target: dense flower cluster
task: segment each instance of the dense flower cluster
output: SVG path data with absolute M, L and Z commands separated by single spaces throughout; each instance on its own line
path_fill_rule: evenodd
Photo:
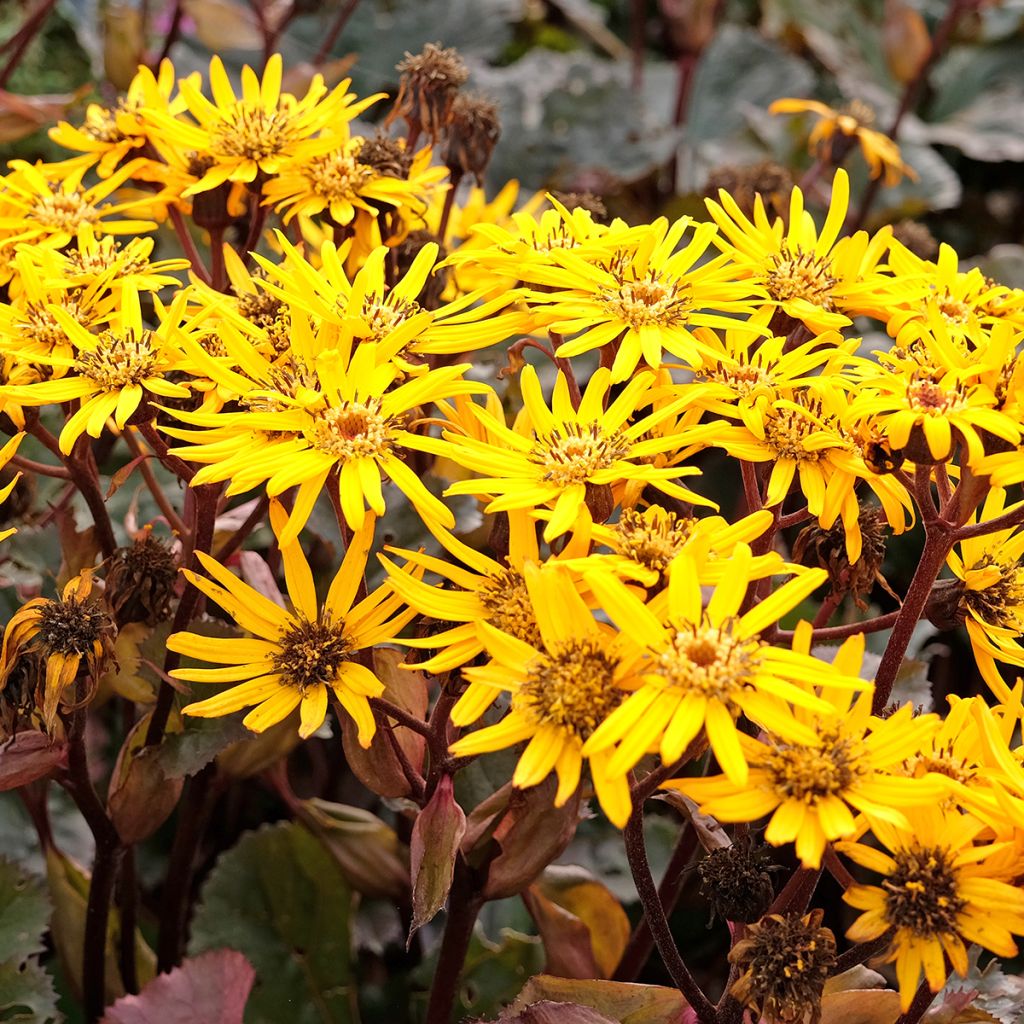
M 794 187 L 784 217 L 769 213 L 759 196 L 749 216 L 726 191 L 707 201 L 708 217 L 630 225 L 551 198 L 450 191 L 431 149 L 453 114 L 417 64 L 398 109 L 413 127 L 407 139 L 357 134 L 355 118 L 376 102 L 314 77 L 302 97 L 283 92 L 281 58 L 272 56 L 261 76 L 245 67 L 238 95 L 215 57 L 207 81 L 141 70 L 123 99 L 51 134 L 74 154 L 59 164 L 12 163 L 0 181 L 1 407 L 12 438 L 0 454 L 8 462 L 27 433 L 66 478 L 81 482 L 98 438 L 143 464 L 152 455 L 191 487 L 183 580 L 239 628 L 212 638 L 179 621 L 167 647 L 191 660 L 168 673 L 181 683 L 228 685 L 183 705 L 184 716 L 220 716 L 251 707 L 243 722 L 258 733 L 294 715 L 302 738 L 321 728 L 332 700 L 366 748 L 392 719 L 372 648 L 397 644 L 414 667 L 438 679 L 448 716 L 441 751 L 456 763 L 510 747 L 518 751 L 512 786 L 528 791 L 554 774 L 556 807 L 591 789 L 611 822 L 627 825 L 643 772 L 724 823 L 766 823 L 765 842 L 794 849 L 806 870 L 838 854 L 879 878 L 847 889 L 856 942 L 888 937 L 905 1008 L 923 977 L 933 990 L 966 965 L 966 942 L 1009 957 L 1024 926 L 1024 769 L 1013 739 L 1023 713 L 1017 671 L 1024 667 L 1024 506 L 1014 490 L 1024 477 L 1024 293 L 963 270 L 947 245 L 932 262 L 913 255 L 885 229 L 846 234 L 849 178 L 838 168 L 820 227 Z M 18 673 L 33 673 L 40 729 L 60 730 L 59 710 L 87 700 L 112 657 L 118 627 L 99 568 L 85 567 L 52 599 L 33 597 L 8 622 L 0 656 L 0 690 Z M 963 625 L 992 696 L 955 699 L 947 716 L 890 703 L 895 672 L 944 563 L 943 604 L 952 626 Z M 827 627 L 865 550 L 865 522 L 901 535 L 921 521 L 927 533 L 921 571 L 897 615 Z M 249 495 L 250 527 L 270 523 L 288 597 L 237 573 L 236 544 L 218 557 L 203 509 L 224 512 L 235 495 Z M 334 511 L 346 552 L 322 597 L 301 544 L 317 507 Z M 788 531 L 803 524 L 839 534 L 828 565 L 794 559 Z M 816 136 L 858 135 L 876 170 L 903 166 L 874 136 L 836 116 Z M 768 917 L 750 935 L 742 993 L 761 984 L 755 945 L 784 926 Z M 511 382 L 497 387 L 479 353 L 508 344 Z M 896 625 L 877 672 L 865 658 L 865 633 Z M 461 531 L 450 496 L 478 509 L 492 530 Z M 852 331 L 870 320 L 892 339 L 868 351 Z M 788 1008 L 796 996 L 757 991 L 751 1006 Z M 175 229 L 185 257 L 155 258 Z M 385 570 L 377 586 L 366 585 L 367 565 Z M 709 465 L 733 487 L 712 486 Z

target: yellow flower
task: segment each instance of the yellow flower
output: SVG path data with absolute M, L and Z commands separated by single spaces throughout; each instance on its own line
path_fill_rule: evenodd
M 627 380 L 642 361 L 655 370 L 661 366 L 663 350 L 688 361 L 697 360 L 704 346 L 693 332 L 697 326 L 742 329 L 735 315 L 754 312 L 750 285 L 736 282 L 735 271 L 723 256 L 705 261 L 706 252 L 717 232 L 712 223 L 694 224 L 687 217 L 670 224 L 660 217 L 632 244 L 617 249 L 608 259 L 588 260 L 571 248 L 551 249 L 551 266 L 526 264 L 519 272 L 525 280 L 543 286 L 528 293 L 526 303 L 548 330 L 569 338 L 556 349 L 557 356 L 567 358 L 607 346 L 614 355 L 611 365 L 613 383 Z M 693 233 L 682 248 L 675 251 L 690 227 Z
M 976 819 L 958 812 L 923 808 L 907 813 L 911 820 L 908 827 L 898 827 L 880 820 L 872 820 L 872 832 L 890 853 L 864 844 L 843 842 L 837 848 L 853 861 L 885 877 L 882 885 L 854 885 L 845 892 L 844 901 L 864 912 L 846 933 L 853 942 L 871 942 L 893 930 L 887 960 L 895 961 L 902 1011 L 908 1010 L 923 974 L 933 993 L 943 987 L 948 975 L 946 958 L 959 975 L 967 975 L 968 959 L 965 943 L 976 943 L 1002 957 L 1014 957 L 1018 952 L 1011 933 L 1024 934 L 1024 891 L 1008 882 L 1019 872 L 1019 860 L 1011 844 L 977 845 L 976 841 L 985 826 Z
M 156 77 L 149 68 L 141 65 L 128 87 L 127 92 L 113 107 L 107 108 L 94 103 L 88 105 L 83 123 L 77 127 L 63 121 L 49 131 L 50 138 L 67 149 L 84 154 L 79 160 L 85 168 L 95 165 L 99 178 L 109 177 L 129 154 L 146 144 L 149 130 L 143 116 L 144 110 L 165 110 L 176 114 L 185 106 L 179 97 L 175 102 L 171 98 L 176 83 L 173 64 L 166 58 L 161 61 Z M 197 72 L 191 78 L 199 79 Z
M 280 545 L 291 609 L 286 610 L 233 575 L 210 556 L 196 552 L 210 579 L 183 569 L 191 583 L 228 613 L 253 638 L 214 638 L 186 632 L 174 633 L 168 640 L 168 648 L 201 661 L 218 663 L 226 667 L 213 669 L 189 668 L 174 670 L 174 677 L 191 682 L 240 684 L 182 708 L 183 715 L 218 717 L 255 705 L 242 722 L 257 734 L 286 718 L 297 706 L 300 710 L 300 737 L 307 738 L 323 724 L 331 694 L 356 723 L 360 745 L 368 747 L 377 728 L 368 698 L 380 696 L 385 687 L 363 662 L 360 653 L 391 639 L 411 619 L 413 612 L 397 612 L 402 602 L 385 585 L 356 602 L 373 537 L 375 518 L 368 515 L 351 541 L 324 603 L 319 605 L 311 571 L 297 540 Z M 277 502 L 271 504 L 272 525 L 279 538 L 288 516 Z
M 943 462 L 951 458 L 957 445 L 962 447 L 962 464 L 977 467 L 985 457 L 985 432 L 1015 446 L 1021 439 L 1022 427 L 1014 418 L 998 409 L 999 400 L 989 385 L 981 382 L 971 382 L 956 370 L 927 370 L 889 369 L 879 365 L 874 372 L 868 371 L 860 376 L 860 386 L 849 408 L 849 418 L 884 438 L 892 452 L 900 452 L 912 442 L 918 446 L 913 456 L 919 461 Z
M 466 294 L 431 311 L 418 301 L 440 253 L 436 242 L 425 243 L 403 275 L 391 287 L 386 283 L 385 263 L 393 251 L 381 245 L 373 250 L 350 282 L 340 250 L 328 241 L 319 252 L 321 267 L 315 268 L 280 233 L 277 238 L 287 258 L 279 265 L 257 256 L 268 276 L 266 289 L 281 299 L 340 329 L 338 344 L 347 349 L 356 339 L 384 342 L 407 357 L 430 353 L 459 353 L 487 347 L 504 340 L 527 325 L 524 315 L 503 310 L 520 294 L 513 290 L 483 302 L 482 292 Z
M 732 273 L 747 280 L 767 294 L 769 305 L 804 323 L 814 333 L 846 327 L 862 305 L 879 304 L 878 294 L 888 295 L 889 279 L 879 274 L 878 265 L 888 246 L 891 229 L 887 227 L 871 238 L 864 232 L 840 238 L 849 203 L 849 180 L 843 169 L 836 170 L 828 214 L 819 233 L 804 206 L 803 194 L 797 186 L 792 191 L 787 226 L 780 218 L 770 223 L 760 196 L 755 199 L 754 220 L 750 221 L 728 193 L 719 191 L 720 204 L 709 199 L 706 206 L 723 235 L 714 242 L 733 261 Z
M 770 724 L 767 742 L 741 734 L 739 740 L 750 769 L 745 785 L 724 776 L 670 780 L 665 786 L 681 791 L 699 803 L 703 811 L 727 822 L 753 822 L 771 814 L 764 837 L 773 846 L 795 843 L 795 852 L 805 867 L 819 868 L 826 844 L 856 833 L 855 810 L 906 828 L 907 819 L 899 808 L 924 806 L 944 797 L 948 790 L 943 776 L 908 777 L 899 773 L 904 761 L 917 753 L 940 724 L 936 715 L 913 717 L 913 707 L 908 704 L 884 721 L 871 717 L 872 694 L 869 689 L 853 698 L 849 688 L 838 689 L 825 672 L 820 678 L 821 696 L 830 706 L 828 715 L 795 703 L 792 723 L 780 717 Z M 863 635 L 848 640 L 836 653 L 832 671 L 852 676 L 859 670 L 863 652 Z
M 586 740 L 625 697 L 633 674 L 635 658 L 623 658 L 615 632 L 595 620 L 566 571 L 559 567 L 526 565 L 524 575 L 532 606 L 545 611 L 538 619 L 541 643 L 530 644 L 482 622 L 479 628 L 491 660 L 486 666 L 463 669 L 464 678 L 490 688 L 495 696 L 503 691 L 511 694 L 511 709 L 499 723 L 465 735 L 449 747 L 455 756 L 474 755 L 502 749 L 529 741 L 521 754 L 511 782 L 520 789 L 537 785 L 554 770 L 559 780 L 554 805 L 561 806 L 575 793 L 580 781 Z M 622 828 L 630 816 L 631 800 L 625 771 L 610 772 L 608 751 L 587 757 L 599 803 L 612 822 Z M 463 726 L 474 722 L 486 707 L 475 693 L 460 700 L 452 711 L 452 723 Z
M 431 658 L 415 663 L 415 668 L 438 674 L 466 664 L 485 649 L 485 640 L 480 627 L 484 622 L 518 639 L 536 646 L 540 643 L 539 625 L 527 591 L 524 573 L 526 565 L 541 563 L 535 524 L 524 511 L 509 512 L 509 553 L 504 561 L 497 561 L 465 544 L 447 530 L 430 523 L 431 532 L 458 564 L 420 552 L 389 546 L 387 550 L 407 559 L 402 569 L 381 555 L 381 561 L 387 572 L 391 586 L 417 613 L 453 626 L 425 637 L 403 638 L 401 644 L 438 651 Z M 427 585 L 421 578 L 423 570 L 432 571 L 459 589 Z M 486 694 L 487 706 L 495 699 L 492 690 Z
M 926 291 L 913 301 L 895 303 L 876 310 L 873 314 L 886 323 L 887 331 L 901 344 L 906 344 L 927 331 L 937 321 L 953 341 L 972 347 L 980 347 L 981 338 L 997 323 L 1005 320 L 1019 329 L 1024 323 L 1024 315 L 1019 305 L 1007 302 L 1014 291 L 989 279 L 976 267 L 961 272 L 957 252 L 945 242 L 940 245 L 936 262 L 921 259 L 900 243 L 893 241 L 890 248 L 889 265 L 897 279 L 910 280 L 919 279 L 925 283 Z
M 405 460 L 409 450 L 430 450 L 431 439 L 408 430 L 420 407 L 449 396 L 485 392 L 486 386 L 462 379 L 466 364 L 438 368 L 398 383 L 405 374 L 393 360 L 382 358 L 379 345 L 363 340 L 349 356 L 327 346 L 305 317 L 292 312 L 293 355 L 285 366 L 272 365 L 239 335 L 224 334 L 229 353 L 237 353 L 245 374 L 234 371 L 205 352 L 198 343 L 183 338 L 182 343 L 197 368 L 238 395 L 243 410 L 226 412 L 174 412 L 179 419 L 207 430 L 190 431 L 164 426 L 165 433 L 191 443 L 173 452 L 187 461 L 205 463 L 192 480 L 195 485 L 228 479 L 228 494 L 243 492 L 264 483 L 271 498 L 297 485 L 295 504 L 281 540 L 288 544 L 297 537 L 330 476 L 349 527 L 360 529 L 368 506 L 378 517 L 386 511 L 381 478 L 388 477 L 401 490 L 421 516 L 450 528 L 455 525 L 452 513 L 426 486 Z
M 705 557 L 699 564 L 702 584 L 714 584 L 733 571 L 731 559 L 737 543 L 748 543 L 764 533 L 773 520 L 769 510 L 761 510 L 730 524 L 721 516 L 695 517 L 681 515 L 653 504 L 642 511 L 636 508 L 624 508 L 615 524 L 592 524 L 589 534 L 581 529 L 562 553 L 565 564 L 581 572 L 595 568 L 603 568 L 623 578 L 637 580 L 643 587 L 652 588 L 666 582 L 670 565 L 684 550 L 693 547 Z M 763 556 L 755 556 L 750 565 L 750 579 L 756 579 L 788 570 L 777 552 L 770 552 Z M 592 543 L 611 549 L 611 554 L 591 553 Z
M 83 225 L 90 225 L 97 235 L 112 234 L 134 235 L 157 229 L 153 220 L 121 219 L 120 214 L 132 212 L 159 216 L 163 208 L 163 196 L 149 194 L 117 203 L 103 203 L 131 175 L 131 166 L 123 168 L 95 185 L 83 187 L 82 180 L 87 168 L 52 165 L 44 168 L 19 160 L 9 162 L 11 173 L 0 178 L 3 200 L 11 211 L 0 210 L 0 232 L 5 233 L 4 246 L 11 247 L 24 242 L 35 242 L 58 250 L 72 243 Z
M 175 343 L 181 333 L 193 329 L 194 323 L 181 323 L 186 297 L 180 294 L 170 309 L 165 311 L 158 328 L 152 331 L 143 324 L 137 289 L 131 284 L 125 284 L 121 291 L 121 306 L 109 327 L 97 335 L 91 333 L 71 318 L 65 310 L 51 306 L 55 318 L 65 330 L 75 349 L 73 357 L 34 355 L 36 359 L 68 370 L 64 377 L 22 386 L 6 386 L 2 393 L 23 406 L 40 406 L 80 400 L 79 408 L 67 418 L 59 436 L 60 450 L 67 455 L 83 432 L 98 438 L 111 416 L 118 430 L 122 430 L 131 418 L 152 397 L 189 397 L 189 389 L 170 380 L 168 375 L 180 365 L 181 357 Z
M 644 603 L 619 580 L 599 568 L 583 574 L 597 601 L 622 633 L 622 643 L 638 656 L 649 655 L 650 662 L 640 668 L 643 684 L 591 735 L 585 752 L 611 752 L 610 771 L 628 771 L 650 749 L 657 749 L 665 765 L 675 764 L 702 730 L 728 779 L 737 786 L 746 787 L 749 769 L 737 723 L 740 714 L 765 727 L 774 729 L 791 722 L 788 703 L 796 703 L 822 714 L 834 713 L 830 705 L 800 684 L 826 684 L 870 690 L 871 684 L 802 653 L 778 649 L 762 641 L 758 635 L 809 596 L 826 579 L 823 570 L 810 570 L 776 588 L 769 597 L 740 614 L 751 577 L 753 557 L 748 546 L 739 542 L 734 549 L 729 572 L 720 578 L 705 609 L 701 586 L 701 556 L 692 548 L 683 550 L 670 564 L 668 588 Z M 797 726 L 802 737 L 814 738 L 810 728 Z
M 113 650 L 115 627 L 110 617 L 93 595 L 93 578 L 91 570 L 85 570 L 65 585 L 58 599 L 35 598 L 27 602 L 12 616 L 5 630 L 0 658 L 0 691 L 4 688 L 20 658 L 29 654 L 38 655 L 46 663 L 43 684 L 43 718 L 48 729 L 53 726 L 64 691 L 77 679 L 84 661 L 90 685 L 94 689 L 104 665 Z
M 286 224 L 294 217 L 327 215 L 339 227 L 363 222 L 367 228 L 382 210 L 403 209 L 410 218 L 425 210 L 427 200 L 433 190 L 447 175 L 446 167 L 431 166 L 431 152 L 428 146 L 411 158 L 407 175 L 385 174 L 359 159 L 367 139 L 351 135 L 347 122 L 331 125 L 330 131 L 297 147 L 294 155 L 281 165 L 278 175 L 265 185 L 266 204 L 275 206 Z
M 1024 648 L 1020 641 L 1024 631 L 1024 529 L 1015 527 L 964 539 L 959 543 L 960 553 L 951 550 L 947 560 L 957 579 L 961 581 L 959 608 L 966 614 L 965 622 L 975 659 L 980 672 L 999 700 L 1007 700 L 1010 692 L 997 667 L 996 662 L 1024 667 Z M 1006 506 L 1006 491 L 994 487 L 987 496 L 978 521 L 983 522 L 1024 507 L 1024 502 Z
M 837 110 L 819 101 L 784 98 L 774 101 L 768 108 L 770 114 L 811 112 L 820 118 L 811 131 L 808 140 L 808 147 L 812 153 L 817 152 L 821 159 L 828 161 L 832 159 L 834 140 L 837 134 L 857 141 L 870 170 L 872 179 L 884 174 L 886 186 L 894 186 L 905 176 L 917 181 L 917 174 L 902 160 L 899 147 L 893 139 L 883 133 L 869 127 L 874 121 L 874 111 L 862 102 L 854 101 L 844 108 Z
M 196 182 L 183 191 L 186 196 L 209 190 L 227 181 L 255 182 L 259 175 L 275 175 L 285 160 L 294 155 L 298 145 L 332 124 L 353 119 L 380 97 L 376 95 L 359 101 L 347 91 L 351 80 L 345 80 L 329 93 L 320 73 L 314 76 L 308 90 L 301 99 L 282 91 L 282 58 L 274 53 L 267 62 L 261 80 L 250 66 L 243 67 L 241 75 L 242 97 L 237 98 L 218 55 L 210 61 L 210 85 L 213 103 L 203 95 L 196 82 L 188 79 L 179 82 L 180 96 L 199 125 L 192 125 L 163 111 L 146 108 L 145 117 L 168 142 L 185 150 L 212 157 L 214 162 Z
M 672 436 L 643 439 L 651 428 L 676 410 L 671 404 L 636 420 L 638 408 L 650 402 L 650 387 L 655 374 L 643 373 L 634 377 L 605 409 L 605 402 L 612 383 L 610 370 L 601 367 L 589 380 L 578 408 L 573 408 L 565 376 L 559 371 L 550 409 L 544 400 L 536 371 L 529 364 L 522 369 L 520 381 L 524 404 L 523 419 L 511 430 L 478 405 L 471 409 L 499 445 L 469 436 L 445 435 L 444 439 L 423 438 L 420 443 L 427 450 L 472 469 L 483 476 L 454 483 L 445 493 L 483 495 L 491 498 L 485 510 L 494 512 L 550 506 L 552 511 L 542 534 L 547 542 L 591 521 L 587 494 L 606 487 L 604 499 L 611 506 L 611 485 L 626 480 L 640 480 L 680 500 L 703 505 L 714 504 L 674 482 L 680 477 L 698 472 L 695 468 L 674 466 L 659 468 L 648 464 L 651 456 L 678 446 L 679 439 Z

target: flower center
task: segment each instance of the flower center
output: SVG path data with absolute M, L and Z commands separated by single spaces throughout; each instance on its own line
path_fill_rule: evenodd
M 75 371 L 87 378 L 103 390 L 112 391 L 129 385 L 140 384 L 158 370 L 160 360 L 152 347 L 153 332 L 144 329 L 139 335 L 130 329 L 120 333 L 106 331 L 99 335 L 96 349 L 79 353 L 74 365 Z
M 622 700 L 626 693 L 616 686 L 614 678 L 615 663 L 598 643 L 590 638 L 566 642 L 555 651 L 536 660 L 527 668 L 527 676 L 515 697 L 515 703 L 529 713 L 540 724 L 556 725 L 585 740 Z
M 603 293 L 600 299 L 606 310 L 635 329 L 648 325 L 670 326 L 687 322 L 693 305 L 690 286 L 684 282 L 663 277 L 650 271 L 644 278 L 634 281 L 623 280 L 617 288 Z
M 982 569 L 995 564 L 1000 572 L 999 578 L 989 586 L 979 589 L 965 589 L 960 600 L 983 621 L 992 625 L 1017 632 L 1024 632 L 1024 566 L 1020 562 L 1010 563 L 997 563 L 988 557 L 971 568 Z
M 478 596 L 489 615 L 490 622 L 498 629 L 536 647 L 542 644 L 541 636 L 524 578 L 520 573 L 510 569 L 502 569 L 488 577 Z
M 302 172 L 310 184 L 311 191 L 329 201 L 335 201 L 354 198 L 359 195 L 359 191 L 374 175 L 373 169 L 359 162 L 353 154 L 342 152 L 336 152 L 310 158 L 303 166 Z
M 280 154 L 299 137 L 295 116 L 290 110 L 278 108 L 270 111 L 261 106 L 249 106 L 243 103 L 237 103 L 232 111 L 226 113 L 222 122 L 211 130 L 211 150 L 216 156 L 257 161 Z
M 114 111 L 96 106 L 90 106 L 87 111 L 85 120 L 81 127 L 82 132 L 98 142 L 113 144 L 125 140 L 125 135 L 118 127 Z
M 150 247 L 146 240 L 141 238 L 132 238 L 123 247 L 112 236 L 105 236 L 94 241 L 89 251 L 83 252 L 78 249 L 69 250 L 66 254 L 68 272 L 72 274 L 99 274 L 109 269 L 112 264 L 117 263 L 121 277 L 146 271 L 150 265 L 149 257 Z
M 935 296 L 937 309 L 947 323 L 957 325 L 961 325 L 969 322 L 973 311 L 970 304 L 954 297 L 947 288 Z
M 739 400 L 748 400 L 753 396 L 764 392 L 772 387 L 772 377 L 760 367 L 741 363 L 728 365 L 720 361 L 712 367 L 703 367 L 697 377 L 701 380 L 711 381 L 722 384 L 732 389 Z
M 656 672 L 667 684 L 688 694 L 693 693 L 728 704 L 736 694 L 748 685 L 758 671 L 761 661 L 760 650 L 763 645 L 754 640 L 740 640 L 731 635 L 731 621 L 719 626 L 712 626 L 706 617 L 702 623 L 687 624 L 676 632 L 668 647 L 657 655 Z
M 360 316 L 367 325 L 370 333 L 367 337 L 374 342 L 380 341 L 402 324 L 420 312 L 421 308 L 417 302 L 390 295 L 385 298 L 369 294 L 364 300 Z
M 679 517 L 672 512 L 653 507 L 643 514 L 633 509 L 624 510 L 615 526 L 616 542 L 620 554 L 656 572 L 664 572 L 672 560 L 684 546 L 697 523 L 697 519 Z
M 904 766 L 907 774 L 913 777 L 920 777 L 930 772 L 937 773 L 964 784 L 969 783 L 977 773 L 976 769 L 970 766 L 966 759 L 955 754 L 950 743 L 929 752 L 922 752 L 905 761 Z
M 771 776 L 774 789 L 787 797 L 810 804 L 829 796 L 842 794 L 853 782 L 860 771 L 856 758 L 854 743 L 849 739 L 833 734 L 821 736 L 822 746 L 818 748 L 805 746 L 795 747 L 781 746 L 768 750 L 761 760 Z
M 302 617 L 284 629 L 278 641 L 278 649 L 273 656 L 274 671 L 280 675 L 282 682 L 297 688 L 302 694 L 308 689 L 325 684 L 330 685 L 336 680 L 340 666 L 350 658 L 353 648 L 351 642 L 345 633 L 344 624 L 321 620 L 311 621 Z
M 100 217 L 99 211 L 85 199 L 82 193 L 76 190 L 68 193 L 55 191 L 49 196 L 37 197 L 34 202 L 31 215 L 35 221 L 54 230 L 74 232 L 82 223 L 95 223 Z
M 568 423 L 546 435 L 538 436 L 531 455 L 532 460 L 544 468 L 543 479 L 561 487 L 583 483 L 600 471 L 609 468 L 615 461 L 628 455 L 629 447 L 619 432 L 605 434 L 597 422 L 586 425 Z
M 942 415 L 962 409 L 966 403 L 958 389 L 950 391 L 945 390 L 938 384 L 928 378 L 920 378 L 909 384 L 907 391 L 908 400 L 911 407 L 925 412 L 932 415 Z
M 370 399 L 367 403 L 355 402 L 346 402 L 339 406 L 328 408 L 316 414 L 312 424 L 304 432 L 307 439 L 314 448 L 343 461 L 359 458 L 376 456 L 391 449 L 393 442 L 393 430 L 398 421 L 382 415 L 380 399 Z
M 820 412 L 820 406 L 813 402 L 813 408 L 807 409 L 776 405 L 765 409 L 764 420 L 765 443 L 775 450 L 778 458 L 788 458 L 800 461 L 818 462 L 826 455 L 826 449 L 809 450 L 805 443 L 820 428 L 813 413 Z
M 832 290 L 838 281 L 832 274 L 831 261 L 826 257 L 817 257 L 812 253 L 805 252 L 798 247 L 793 251 L 784 243 L 779 253 L 772 256 L 770 265 L 765 273 L 765 286 L 771 298 L 781 302 L 799 298 L 827 310 L 832 308 Z
M 66 331 L 46 305 L 29 302 L 23 309 L 24 320 L 20 321 L 17 325 L 28 338 L 49 350 L 61 344 L 67 344 L 69 340 Z M 59 301 L 59 305 L 75 320 L 87 328 L 91 325 L 93 318 L 87 308 L 81 306 L 72 294 L 66 292 Z
M 94 652 L 95 646 L 110 625 L 109 617 L 91 600 L 80 600 L 73 596 L 66 599 L 51 601 L 41 607 L 38 622 L 37 643 L 47 655 L 57 654 L 66 656 L 85 655 Z
M 909 929 L 915 936 L 928 937 L 956 930 L 957 916 L 967 902 L 958 894 L 957 873 L 949 862 L 947 851 L 939 847 L 918 847 L 895 853 L 896 869 L 882 884 L 886 892 L 886 916 L 894 926 Z

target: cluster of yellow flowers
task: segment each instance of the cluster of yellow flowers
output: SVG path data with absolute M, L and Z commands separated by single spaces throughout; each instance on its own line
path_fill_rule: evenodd
M 50 166 L 14 162 L 0 182 L 1 408 L 17 431 L 0 456 L 12 460 L 23 431 L 34 434 L 75 478 L 91 437 L 123 438 L 132 457 L 154 453 L 194 488 L 214 484 L 221 499 L 256 490 L 277 538 L 291 607 L 282 607 L 202 549 L 186 578 L 250 636 L 216 639 L 179 629 L 169 648 L 213 667 L 177 668 L 177 680 L 231 685 L 183 710 L 212 717 L 250 708 L 244 723 L 257 733 L 297 711 L 304 738 L 322 726 L 332 696 L 370 745 L 381 713 L 371 648 L 401 644 L 453 694 L 451 754 L 461 759 L 523 744 L 512 783 L 526 789 L 556 773 L 558 805 L 578 791 L 585 764 L 602 809 L 620 827 L 634 811 L 630 779 L 651 755 L 663 782 L 723 822 L 767 822 L 767 843 L 792 844 L 807 869 L 839 853 L 883 879 L 845 892 L 862 914 L 849 935 L 860 942 L 889 935 L 905 1007 L 923 975 L 934 990 L 967 964 L 966 942 L 1009 956 L 1024 925 L 1024 767 L 1012 741 L 1024 711 L 1013 668 L 1024 666 L 1024 504 L 1007 496 L 1024 478 L 1024 293 L 962 269 L 946 244 L 934 263 L 914 255 L 885 229 L 844 235 L 850 186 L 839 168 L 820 231 L 795 187 L 785 219 L 770 219 L 760 201 L 747 213 L 726 193 L 707 203 L 710 219 L 628 225 L 549 197 L 513 212 L 514 185 L 488 204 L 478 188 L 460 205 L 427 145 L 352 134 L 351 121 L 374 102 L 314 79 L 301 99 L 282 91 L 280 57 L 271 58 L 262 77 L 246 67 L 239 98 L 214 57 L 206 96 L 198 74 L 176 84 L 171 64 L 140 72 L 117 108 L 90 107 L 81 126 L 59 125 L 52 137 L 77 154 Z M 944 605 L 965 628 L 993 699 L 953 698 L 946 717 L 888 705 L 895 667 L 883 659 L 877 687 L 863 667 L 865 631 L 916 623 L 943 563 L 952 570 Z M 100 628 L 63 630 L 60 609 L 89 602 L 95 581 L 86 573 L 54 600 L 34 598 L 8 624 L 0 664 L 2 686 L 28 651 L 46 655 L 43 708 L 49 726 L 83 659 L 99 658 L 110 641 Z M 828 610 L 875 583 L 883 527 L 900 534 L 923 520 L 930 577 L 900 611 L 861 628 L 802 621 L 811 594 L 829 584 Z M 333 503 L 348 550 L 322 601 L 299 539 L 322 493 Z M 385 582 L 368 592 L 364 573 L 382 515 L 401 502 L 414 508 L 441 554 L 384 544 Z M 450 481 L 445 495 L 471 495 L 494 524 L 488 555 L 457 535 L 454 513 L 426 483 L 430 470 Z M 508 341 L 519 381 L 502 396 L 474 367 L 473 353 Z M 703 463 L 731 467 L 744 508 L 722 514 L 700 488 Z M 179 234 L 186 258 L 154 259 L 154 231 L 168 219 Z M 883 326 L 893 344 L 868 353 L 850 328 L 864 318 Z M 838 538 L 820 564 L 800 564 L 782 532 L 802 524 L 805 555 Z M 209 236 L 210 267 L 204 266 L 185 216 Z M 708 750 L 722 774 L 684 774 Z M 539 350 L 552 374 L 524 362 L 525 349 Z M 244 244 L 224 244 L 239 223 L 249 226 Z M 272 210 L 284 230 L 263 229 Z

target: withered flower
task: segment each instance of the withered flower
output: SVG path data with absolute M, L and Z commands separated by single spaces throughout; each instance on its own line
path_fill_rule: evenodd
M 106 599 L 117 623 L 121 627 L 132 622 L 142 622 L 152 626 L 169 618 L 171 601 L 177 576 L 177 560 L 169 545 L 152 535 L 151 527 L 146 526 L 135 538 L 131 546 L 118 549 L 111 561 L 106 576 Z
M 810 1024 L 820 1024 L 823 987 L 836 961 L 836 945 L 833 931 L 821 926 L 824 911 L 817 909 L 804 916 L 771 914 L 749 927 L 745 936 L 730 952 L 728 960 L 743 972 L 729 990 L 734 998 L 770 1024 L 796 1024 L 808 1020 Z
M 458 51 L 453 48 L 442 48 L 439 44 L 427 43 L 419 54 L 406 53 L 405 58 L 396 66 L 401 75 L 399 92 L 393 109 L 388 118 L 388 124 L 400 117 L 405 119 L 413 137 L 423 134 L 429 136 L 435 144 L 449 123 L 456 95 L 459 89 L 468 80 L 468 71 Z
M 465 174 L 472 174 L 480 185 L 500 136 L 500 126 L 497 104 L 486 97 L 474 94 L 459 94 L 455 98 L 451 108 L 445 161 L 454 180 L 460 179 Z
M 7 624 L 0 653 L 0 690 L 6 686 L 21 658 L 26 654 L 40 655 L 45 666 L 43 717 L 47 729 L 52 729 L 63 694 L 77 679 L 84 659 L 91 687 L 112 657 L 116 629 L 108 613 L 93 594 L 93 572 L 87 569 L 67 583 L 58 599 L 34 598 L 20 608 Z

